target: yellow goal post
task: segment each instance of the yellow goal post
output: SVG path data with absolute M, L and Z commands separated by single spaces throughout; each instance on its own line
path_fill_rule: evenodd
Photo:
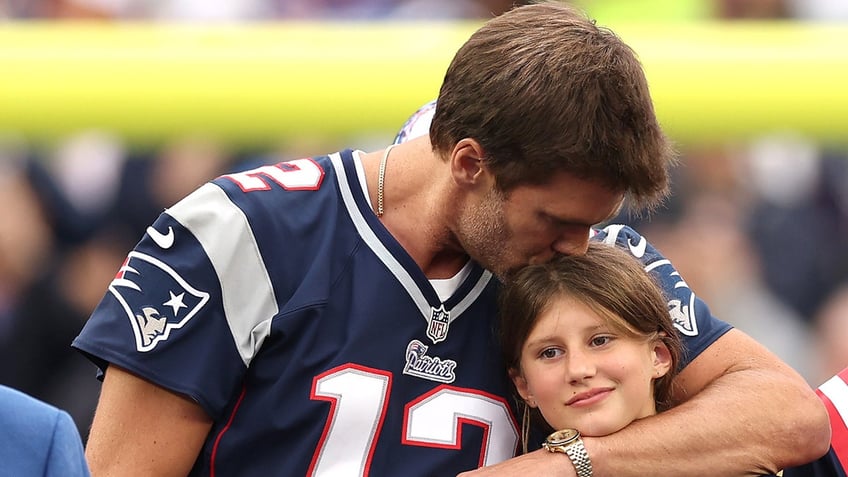
M 204 132 L 236 144 L 255 145 L 272 144 L 302 135 L 344 138 L 364 134 L 385 134 L 388 139 L 412 111 L 435 96 L 451 55 L 480 23 L 474 22 L 279 22 L 215 25 L 154 23 L 6 22 L 0 25 L 0 132 L 18 134 L 33 141 L 53 141 L 81 129 L 106 128 L 133 143 L 153 143 L 184 133 Z M 660 120 L 673 138 L 682 143 L 744 138 L 787 129 L 823 142 L 846 143 L 848 133 L 848 24 L 788 22 L 689 22 L 653 23 L 618 23 L 614 28 L 635 50 L 644 64 Z

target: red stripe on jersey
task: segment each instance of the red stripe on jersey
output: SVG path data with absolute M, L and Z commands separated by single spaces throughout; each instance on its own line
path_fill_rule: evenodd
M 215 468 L 218 449 L 220 442 L 224 435 L 230 428 L 237 412 L 243 400 L 246 393 L 246 386 L 243 386 L 242 390 L 228 420 L 226 425 L 221 429 L 215 440 L 210 457 L 210 477 L 215 477 Z

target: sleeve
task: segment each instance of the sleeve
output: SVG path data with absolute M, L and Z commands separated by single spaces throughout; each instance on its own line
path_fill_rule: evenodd
M 69 414 L 64 411 L 58 411 L 56 415 L 56 420 L 45 470 L 44 477 L 89 477 L 90 473 L 85 458 L 81 438 L 73 421 Z
M 685 367 L 717 339 L 732 328 L 729 324 L 713 316 L 706 303 L 696 296 L 668 259 L 663 256 L 639 234 L 633 229 L 625 225 L 615 224 L 608 226 L 594 234 L 593 239 L 627 250 L 644 264 L 646 270 L 655 276 L 662 288 L 668 300 L 668 308 L 676 328 L 681 336 L 685 351 L 680 367 Z
M 237 393 L 252 358 L 257 353 L 270 321 L 277 312 L 275 299 L 248 221 L 243 211 L 232 202 L 219 186 L 209 183 L 160 215 L 121 266 L 102 300 L 72 345 L 92 360 L 103 370 L 112 363 L 169 390 L 188 396 L 198 402 L 214 420 L 219 418 L 233 395 Z

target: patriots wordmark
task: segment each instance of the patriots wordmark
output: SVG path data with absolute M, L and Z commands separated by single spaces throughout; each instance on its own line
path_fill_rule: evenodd
M 417 340 L 412 340 L 408 345 L 406 351 L 406 363 L 403 373 L 409 375 L 444 383 L 451 383 L 456 379 L 455 372 L 457 364 L 455 360 L 443 360 L 438 357 L 427 356 L 428 347 Z

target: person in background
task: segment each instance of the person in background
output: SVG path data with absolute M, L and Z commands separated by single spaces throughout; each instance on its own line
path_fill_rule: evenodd
M 12 388 L 0 385 L 0 428 L 0 475 L 19 477 L 89 477 L 89 472 L 85 458 L 81 437 L 73 420 L 68 413 Z

